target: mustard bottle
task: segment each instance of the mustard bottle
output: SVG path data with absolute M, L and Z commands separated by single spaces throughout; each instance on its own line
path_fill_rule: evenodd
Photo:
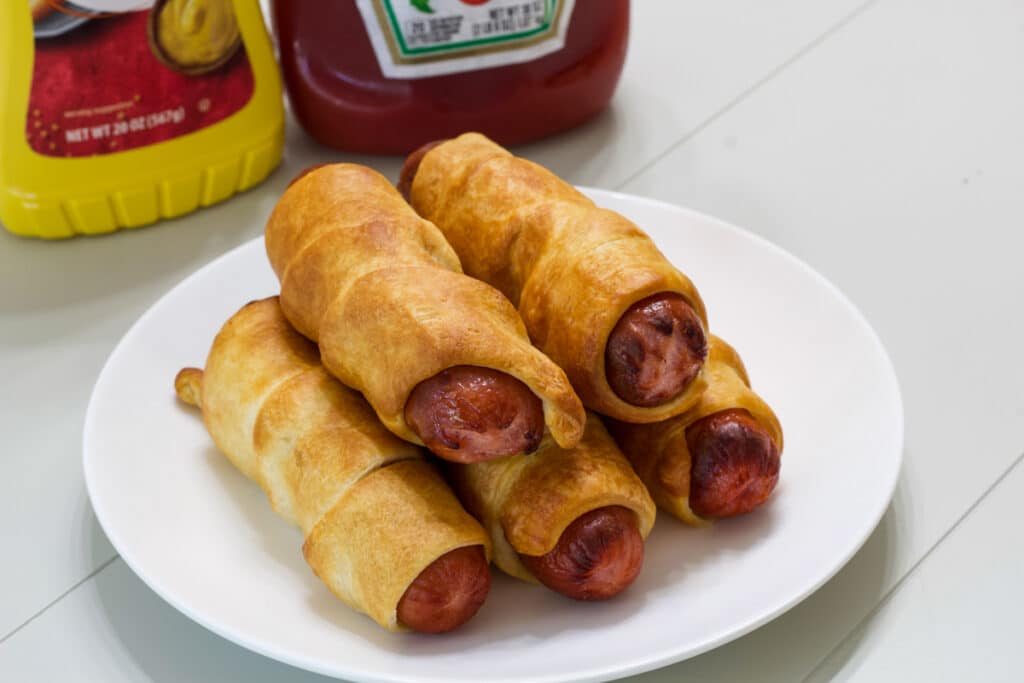
M 104 233 L 178 216 L 221 201 L 262 181 L 280 161 L 283 145 L 283 109 L 280 76 L 257 0 L 6 0 L 0 4 L 0 190 L 0 224 L 15 234 L 48 238 Z

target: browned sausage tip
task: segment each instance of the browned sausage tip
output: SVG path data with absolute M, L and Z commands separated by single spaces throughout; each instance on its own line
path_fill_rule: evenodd
M 413 181 L 420 164 L 427 153 L 446 140 L 436 140 L 423 145 L 409 155 L 404 162 L 401 171 L 397 188 L 404 198 L 409 201 Z
M 443 633 L 457 628 L 474 616 L 487 597 L 491 582 L 491 574 L 482 546 L 469 546 L 450 551 L 437 559 L 421 572 L 406 590 L 397 607 L 398 618 L 401 623 L 416 631 L 426 633 Z
M 689 500 L 690 508 L 699 516 L 707 518 L 727 517 L 747 513 L 760 505 L 767 499 L 777 483 L 780 469 L 780 454 L 777 446 L 765 428 L 744 409 L 731 409 L 712 414 L 690 425 L 686 431 L 686 442 L 691 455 L 690 489 Z
M 578 600 L 603 600 L 613 597 L 632 584 L 639 573 L 643 563 L 644 541 L 638 529 L 636 515 L 629 509 L 618 506 L 610 506 L 591 511 L 579 517 L 565 529 L 554 549 L 543 556 L 520 555 L 520 559 L 531 573 L 544 585 L 559 593 Z
M 454 366 L 417 385 L 408 398 L 405 408 L 405 421 L 432 452 L 445 460 L 463 463 L 471 463 L 521 453 L 534 452 L 540 444 L 545 425 L 542 402 L 524 383 L 509 375 L 492 369 L 473 366 Z
M 634 304 L 621 317 L 609 336 L 605 354 L 605 369 L 608 382 L 615 394 L 625 402 L 635 406 L 648 407 L 661 405 L 680 395 L 699 373 L 707 353 L 707 342 L 702 322 L 694 310 L 680 294 L 664 292 L 646 298 Z

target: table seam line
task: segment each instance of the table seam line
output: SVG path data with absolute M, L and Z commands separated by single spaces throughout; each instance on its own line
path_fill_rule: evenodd
M 63 592 L 12 630 L 0 638 L 0 645 L 2 645 L 16 634 L 38 618 L 82 585 L 97 575 L 109 566 L 121 556 L 115 553 L 114 555 L 84 577 Z
M 843 636 L 809 671 L 802 679 L 802 683 L 808 683 L 813 675 L 820 670 L 825 663 L 836 652 L 864 625 L 877 615 L 882 608 L 890 601 L 909 578 L 916 573 L 923 564 L 974 512 L 1013 472 L 1024 460 L 1024 453 L 1021 453 L 995 481 L 991 484 L 987 488 L 928 549 L 881 597 L 872 609 L 850 629 Z
M 790 67 L 812 52 L 819 46 L 838 33 L 880 0 L 869 0 L 857 7 L 766 74 L 729 100 L 721 107 L 680 138 L 669 145 L 654 157 L 624 179 L 614 185 L 613 189 L 621 191 L 623 187 L 647 171 L 709 127 L 719 119 L 739 105 Z

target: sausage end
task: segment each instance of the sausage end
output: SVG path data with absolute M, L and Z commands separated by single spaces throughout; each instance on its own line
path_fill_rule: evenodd
M 644 543 L 638 528 L 636 515 L 629 509 L 619 506 L 610 506 L 591 511 L 581 516 L 566 528 L 553 550 L 542 556 L 519 555 L 521 560 L 534 577 L 550 589 L 576 600 L 589 601 L 609 599 L 620 593 L 633 583 L 642 568 Z
M 669 402 L 684 392 L 700 371 L 708 352 L 707 340 L 702 321 L 693 308 L 680 294 L 669 292 L 662 292 L 636 302 L 619 319 L 608 338 L 605 353 L 605 367 L 607 380 L 614 393 L 625 402 L 640 407 L 653 407 Z
M 422 571 L 406 590 L 398 604 L 397 612 L 399 621 L 412 630 L 423 633 L 443 633 L 456 629 L 475 615 L 484 602 L 490 590 L 491 574 L 483 548 L 479 546 L 469 546 L 453 550 L 441 556 Z
M 705 518 L 722 518 L 748 513 L 765 502 L 777 484 L 781 462 L 779 449 L 766 429 L 745 410 L 731 409 L 712 414 L 690 425 L 686 431 L 687 446 L 691 455 L 690 490 L 689 498 L 690 508 L 698 515 Z
M 544 430 L 543 403 L 524 383 L 508 374 L 488 368 L 472 366 L 454 366 L 416 385 L 405 405 L 405 421 L 435 455 L 451 462 L 472 463 L 522 453 L 529 453 L 538 449 Z
M 397 185 L 397 188 L 406 201 L 410 202 L 412 185 L 420 164 L 427 153 L 445 141 L 446 140 L 436 140 L 423 145 L 411 153 L 405 160 L 402 167 Z

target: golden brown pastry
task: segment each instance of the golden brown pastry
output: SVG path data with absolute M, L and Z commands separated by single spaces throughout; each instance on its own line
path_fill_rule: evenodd
M 708 384 L 697 405 L 682 415 L 657 423 L 640 425 L 608 420 L 610 430 L 659 506 L 688 524 L 702 525 L 715 518 L 747 513 L 762 504 L 774 489 L 778 480 L 783 439 L 780 423 L 771 408 L 752 390 L 744 365 L 735 350 L 720 338 L 712 335 L 705 371 Z
M 379 422 L 363 399 L 328 375 L 319 363 L 316 346 L 289 327 L 275 297 L 247 304 L 227 322 L 215 338 L 204 370 L 186 368 L 177 375 L 174 385 L 181 400 L 201 407 L 204 422 L 216 445 L 241 472 L 264 488 L 275 511 L 300 527 L 304 535 L 303 556 L 316 574 L 341 600 L 390 630 L 449 631 L 475 614 L 490 588 L 490 541 L 478 523 L 466 513 L 433 465 L 425 460 L 420 449 L 391 435 Z
M 643 543 L 654 523 L 656 505 L 596 415 L 588 414 L 585 434 L 577 447 L 564 450 L 547 438 L 536 453 L 467 465 L 449 465 L 449 478 L 467 509 L 481 521 L 493 541 L 494 561 L 505 573 L 530 582 L 540 582 L 559 592 L 578 599 L 605 599 L 622 591 L 635 579 L 642 563 Z
M 437 225 L 459 255 L 466 273 L 496 286 L 516 305 L 534 343 L 564 369 L 587 408 L 629 422 L 653 422 L 681 413 L 697 401 L 704 385 L 701 369 L 706 352 L 707 321 L 704 305 L 693 283 L 667 260 L 643 231 L 619 214 L 601 208 L 546 169 L 513 155 L 478 133 L 467 133 L 457 138 L 423 147 L 407 159 L 399 185 L 416 211 Z
M 317 167 L 295 181 L 283 195 L 266 225 L 266 250 L 282 286 L 281 301 L 286 316 L 300 332 L 319 343 L 324 366 L 344 383 L 362 393 L 391 432 L 413 443 L 424 444 L 444 459 L 469 462 L 535 450 L 546 426 L 557 443 L 570 447 L 581 437 L 585 413 L 564 372 L 532 345 L 514 307 L 498 290 L 463 274 L 457 256 L 434 225 L 416 215 L 384 177 L 370 169 L 349 163 Z

